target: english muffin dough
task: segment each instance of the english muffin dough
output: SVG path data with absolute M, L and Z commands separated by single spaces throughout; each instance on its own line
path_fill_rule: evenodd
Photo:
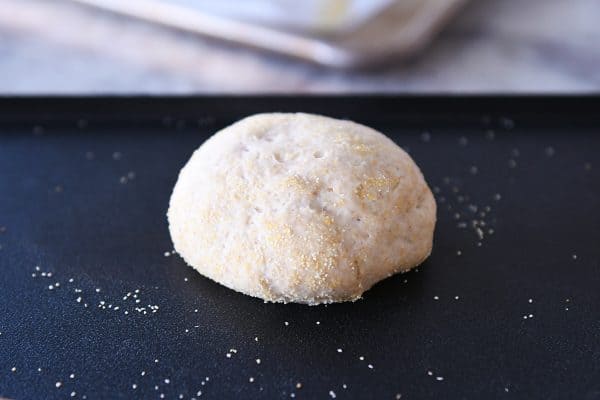
M 357 123 L 314 115 L 276 113 L 255 115 L 244 119 L 218 132 L 197 149 L 181 172 L 172 194 L 168 215 L 170 233 L 176 250 L 186 262 L 203 275 L 234 290 L 269 301 L 314 304 L 356 300 L 375 283 L 397 272 L 406 271 L 424 261 L 431 252 L 436 213 L 435 201 L 419 169 L 407 153 L 381 133 Z

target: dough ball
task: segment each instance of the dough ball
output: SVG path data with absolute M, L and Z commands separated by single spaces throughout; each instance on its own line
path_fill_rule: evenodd
M 197 149 L 180 173 L 172 194 L 168 215 L 170 233 L 176 250 L 186 262 L 203 275 L 234 290 L 269 301 L 315 304 L 355 300 L 378 281 L 398 272 L 406 271 L 424 261 L 431 252 L 436 213 L 435 200 L 420 171 L 408 154 L 381 133 L 357 123 L 314 115 L 276 113 L 255 115 L 244 119 L 218 132 Z

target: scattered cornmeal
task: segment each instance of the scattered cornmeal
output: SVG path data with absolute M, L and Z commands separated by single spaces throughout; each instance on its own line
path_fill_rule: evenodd
M 261 114 L 246 118 L 218 132 L 198 149 L 181 171 L 171 197 L 168 213 L 169 227 L 176 252 L 200 273 L 234 290 L 269 301 L 315 304 L 357 300 L 375 283 L 398 272 L 405 272 L 424 261 L 431 252 L 436 213 L 435 200 L 421 172 L 408 154 L 381 133 L 353 122 L 306 114 Z

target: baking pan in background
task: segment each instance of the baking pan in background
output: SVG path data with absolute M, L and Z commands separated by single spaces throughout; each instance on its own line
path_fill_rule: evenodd
M 525 399 L 600 398 L 600 163 L 599 97 L 366 97 L 66 98 L 2 98 L 0 106 L 0 397 L 17 399 L 236 398 L 269 399 L 307 398 L 448 399 L 479 398 Z M 422 169 L 438 202 L 438 220 L 432 256 L 416 270 L 381 281 L 358 302 L 320 306 L 268 304 L 225 288 L 197 274 L 172 252 L 165 215 L 170 194 L 178 173 L 195 148 L 218 129 L 251 113 L 275 111 L 304 111 L 351 119 L 381 130 L 409 152 Z
M 379 64 L 394 58 L 408 57 L 427 44 L 452 16 L 456 13 L 467 0 L 306 0 L 302 1 L 282 0 L 275 2 L 267 0 L 249 0 L 242 2 L 222 2 L 209 0 L 71 0 L 78 3 L 126 16 L 184 31 L 276 53 L 331 67 L 353 68 Z

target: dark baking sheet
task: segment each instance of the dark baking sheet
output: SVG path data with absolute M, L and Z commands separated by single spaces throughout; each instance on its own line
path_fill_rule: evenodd
M 600 399 L 600 102 L 598 98 L 527 98 L 374 97 L 132 98 L 0 98 L 0 397 L 23 399 L 81 398 L 95 399 L 138 398 L 292 398 L 439 398 Z M 171 247 L 165 216 L 170 192 L 179 171 L 194 149 L 216 130 L 245 115 L 262 111 L 307 111 L 356 120 L 381 130 L 407 149 L 421 167 L 438 200 L 438 219 L 433 254 L 418 270 L 383 281 L 356 303 L 319 306 L 269 304 L 228 290 L 194 272 L 177 256 L 164 257 Z M 482 241 L 471 225 L 473 220 L 484 221 Z

